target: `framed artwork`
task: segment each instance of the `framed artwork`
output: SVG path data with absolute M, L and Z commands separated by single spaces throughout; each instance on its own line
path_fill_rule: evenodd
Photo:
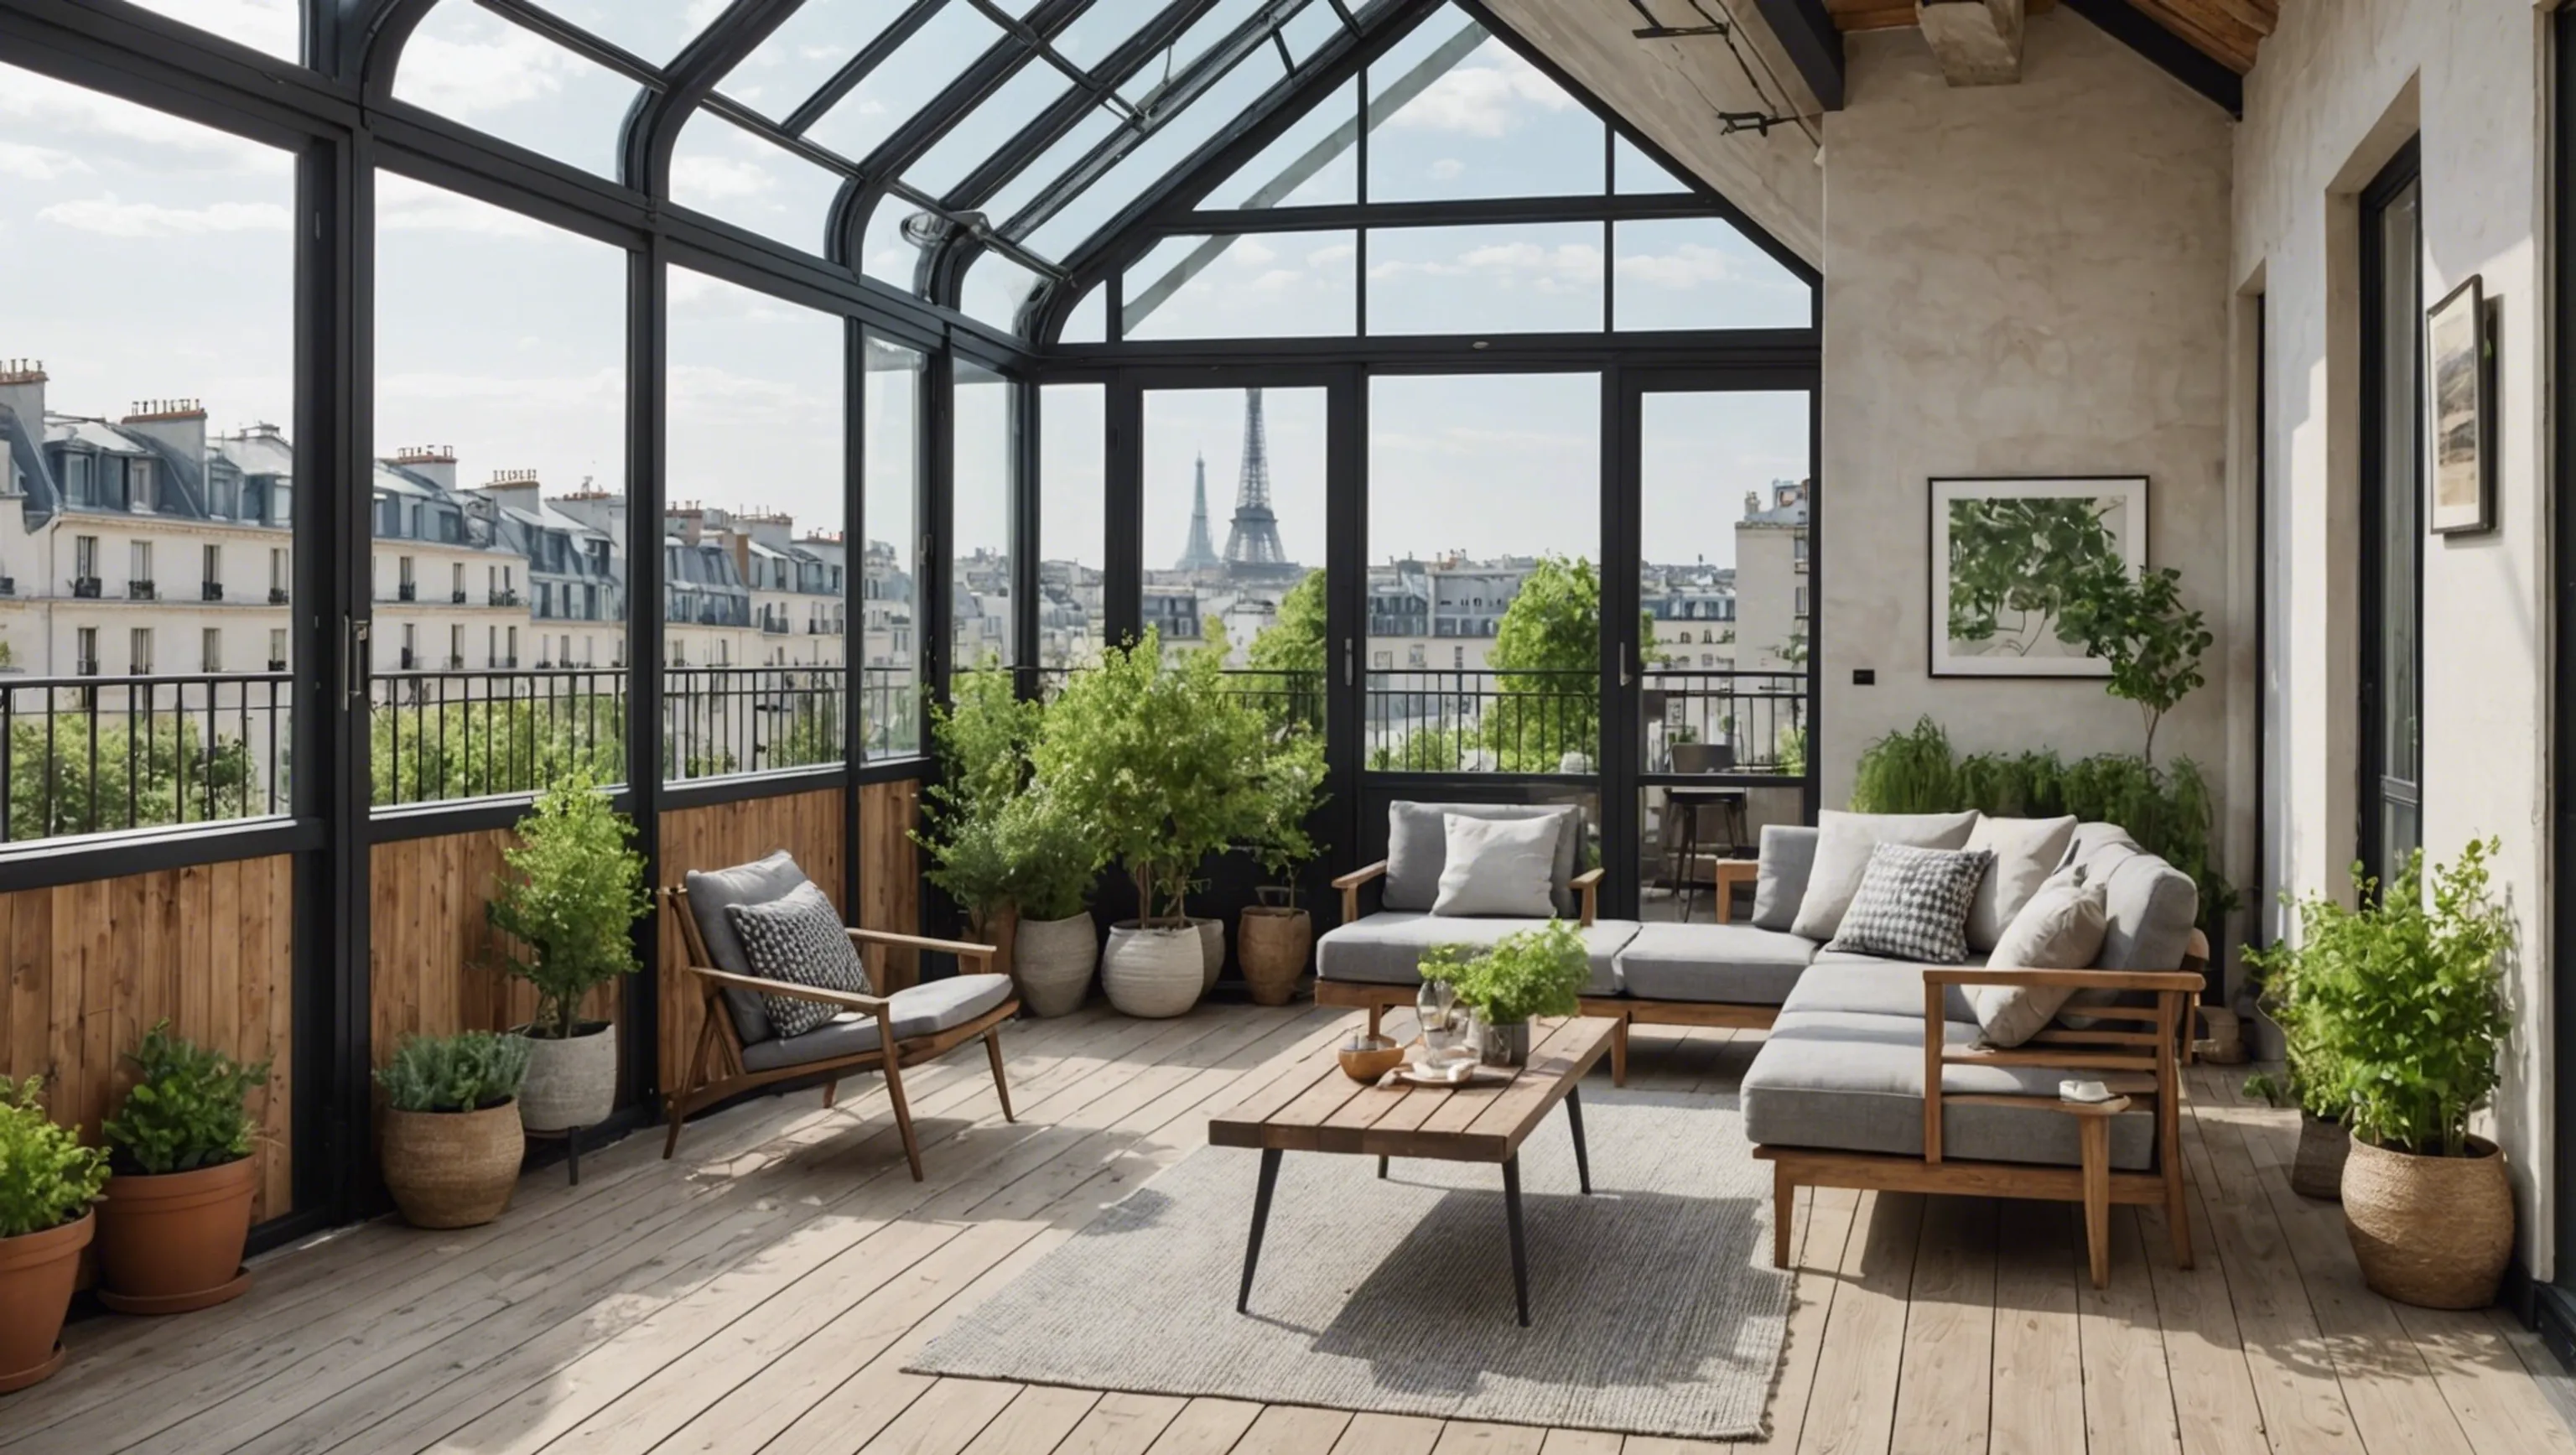
M 2480 276 L 2473 275 L 2428 311 L 2426 329 L 2429 461 L 2429 524 L 2435 534 L 2487 531 L 2494 527 L 2492 476 L 2492 382 L 2488 321 Z
M 2109 664 L 2089 654 L 2064 626 L 2063 611 L 2089 574 L 2107 569 L 2139 571 L 2147 559 L 2147 477 L 1933 478 L 1929 506 L 1930 672 L 1933 677 L 2108 677 Z

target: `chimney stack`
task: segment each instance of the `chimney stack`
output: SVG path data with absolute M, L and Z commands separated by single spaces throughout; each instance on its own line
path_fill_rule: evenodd
M 538 472 L 531 469 L 495 470 L 487 484 L 479 488 L 478 492 L 498 505 L 533 514 L 540 510 L 542 492 Z
M 0 408 L 12 409 L 32 438 L 41 441 L 44 431 L 45 386 L 49 380 L 41 360 L 22 359 L 0 359 Z
M 400 447 L 389 463 L 430 480 L 443 490 L 455 490 L 457 456 L 450 445 L 415 445 Z
M 206 454 L 207 416 L 200 400 L 192 399 L 139 400 L 119 423 L 127 429 L 159 442 L 194 464 L 202 466 Z

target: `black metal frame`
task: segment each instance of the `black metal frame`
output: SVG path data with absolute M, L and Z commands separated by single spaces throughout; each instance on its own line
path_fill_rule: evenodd
M 2356 753 L 2356 838 L 2358 858 L 2376 875 L 2384 863 L 2385 760 L 2383 680 L 2376 647 L 2385 610 L 2386 487 L 2384 450 L 2386 377 L 2382 362 L 2392 320 L 2384 316 L 2382 284 L 2392 260 L 2385 257 L 2378 222 L 2389 202 L 2421 177 L 2419 140 L 2410 139 L 2366 186 L 2360 198 L 2360 395 L 2356 417 L 2360 431 L 2358 590 L 2361 630 L 2357 683 L 2359 696 Z M 2418 528 L 2412 533 L 2415 684 L 2421 718 L 2423 569 L 2423 470 L 2420 448 L 2412 469 Z M 2416 338 L 2419 417 L 2421 404 L 2423 318 L 2420 311 L 2402 323 Z M 2421 271 L 2419 201 L 2419 257 L 2406 261 Z M 2416 804 L 2420 834 L 2420 777 Z
M 2576 617 L 2576 513 L 2566 503 L 2576 499 L 2576 450 L 2567 424 L 2576 408 L 2576 338 L 2568 330 L 2576 315 L 2576 236 L 2576 131 L 2576 9 L 2561 8 L 2550 19 L 2554 146 L 2551 155 L 2553 241 L 2546 266 L 2554 288 L 2556 323 L 2551 345 L 2555 435 L 2551 481 L 2554 488 L 2552 585 L 2554 594 L 2552 712 L 2550 962 L 2558 1006 L 2570 1005 L 2576 990 L 2576 771 Z M 2576 1074 L 2576 1016 L 2557 1014 L 2550 1033 L 2556 1160 L 2549 1203 L 2559 1250 L 2576 1249 L 2576 1202 L 2567 1195 L 2576 1185 Z M 2561 1253 L 2551 1282 L 2533 1282 L 2528 1306 L 2518 1310 L 2537 1326 L 2559 1361 L 2576 1367 L 2576 1261 Z

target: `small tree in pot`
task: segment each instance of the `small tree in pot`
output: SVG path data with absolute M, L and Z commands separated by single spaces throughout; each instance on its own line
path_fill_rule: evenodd
M 1025 791 L 1028 778 L 1028 747 L 1043 713 L 1038 703 L 1018 699 L 1011 673 L 987 666 L 956 675 L 949 704 L 931 703 L 931 735 L 942 773 L 924 792 L 923 827 L 911 835 L 933 861 L 925 876 L 959 905 L 966 915 L 968 939 L 996 945 L 1002 965 L 1011 965 L 1017 916 L 1016 885 L 1020 847 L 1004 817 Z
M 1318 853 L 1306 822 L 1321 801 L 1325 764 L 1320 738 L 1300 728 L 1292 726 L 1281 733 L 1264 764 L 1256 801 L 1259 817 L 1248 847 L 1275 883 L 1259 890 L 1263 903 L 1242 910 L 1238 926 L 1238 949 L 1245 981 L 1256 1004 L 1283 1005 L 1289 1001 L 1304 970 L 1312 943 L 1311 917 L 1297 902 L 1299 871 Z
M 2301 1133 L 2289 1178 L 2293 1190 L 2303 1196 L 2330 1201 L 2340 1198 L 2341 1175 L 2352 1140 L 2345 1124 L 2346 1092 L 2320 1041 L 2312 1013 L 2310 989 L 2301 976 L 2302 959 L 2291 945 L 2284 941 L 2266 949 L 2246 948 L 2245 963 L 2263 973 L 2260 1009 L 2284 1035 L 2286 1065 L 2282 1076 L 2259 1072 L 2245 1081 L 2243 1090 L 2277 1108 L 2295 1106 L 2301 1114 Z M 2283 903 L 2296 904 L 2286 894 Z
M 1420 964 L 1422 978 L 1445 982 L 1473 1013 L 1472 1030 L 1486 1065 L 1515 1066 L 1525 1064 L 1530 1047 L 1530 1020 L 1537 1016 L 1570 1016 L 1579 1010 L 1579 996 L 1590 975 L 1590 959 L 1581 936 L 1573 926 L 1552 918 L 1545 926 L 1506 935 L 1481 953 L 1456 945 L 1434 947 Z
M 388 1103 L 379 1144 L 385 1183 L 406 1220 L 424 1228 L 456 1228 L 488 1223 L 505 1211 L 521 1165 L 523 1132 L 517 1100 L 527 1071 L 531 1039 L 519 1035 L 472 1030 L 448 1037 L 406 1037 L 390 1064 L 374 1073 Z
M 0 1394 L 24 1388 L 52 1375 L 64 1359 L 57 1340 L 74 1290 L 81 1250 L 90 1243 L 95 1226 L 91 1210 L 109 1176 L 106 1152 L 80 1145 L 76 1132 L 51 1122 L 42 1099 L 40 1077 L 18 1083 L 0 1075 Z
M 1098 960 L 1099 936 L 1088 906 L 1098 871 L 1097 849 L 1081 821 L 1055 795 L 1038 786 L 1022 794 L 1002 811 L 1002 833 L 1013 850 L 1012 883 L 1020 913 L 1011 966 L 1025 1009 L 1034 1016 L 1051 1017 L 1069 1013 L 1083 1005 Z
M 552 1132 L 605 1121 L 614 1105 L 617 1054 L 612 1022 L 583 1020 L 581 1004 L 591 991 L 639 968 L 630 927 L 650 910 L 641 857 L 630 848 L 634 826 L 614 811 L 585 766 L 557 779 L 515 827 L 519 843 L 502 854 L 510 873 L 487 906 L 487 922 L 529 952 L 525 958 L 504 948 L 503 967 L 537 990 L 537 1014 L 519 1032 L 529 1043 L 522 1121 L 526 1129 Z
M 113 1171 L 101 1206 L 99 1248 L 105 1286 L 98 1296 L 110 1309 L 135 1314 L 179 1313 L 223 1303 L 247 1290 L 251 1279 L 241 1264 L 257 1182 L 254 1121 L 246 1106 L 249 1092 L 267 1082 L 269 1062 L 245 1066 L 230 1056 L 173 1034 L 166 1019 L 152 1027 L 130 1059 L 138 1074 L 118 1113 L 101 1124 Z

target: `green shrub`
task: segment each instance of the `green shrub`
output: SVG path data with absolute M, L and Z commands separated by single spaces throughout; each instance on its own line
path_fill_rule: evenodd
M 449 1036 L 406 1036 L 390 1063 L 374 1073 L 392 1108 L 399 1111 L 459 1113 L 495 1107 L 517 1097 L 527 1068 L 529 1044 L 523 1037 L 484 1031 L 469 1031 Z
M 1017 902 L 1023 847 L 1005 817 L 1028 782 L 1028 750 L 1044 711 L 1039 703 L 1018 699 L 1013 674 L 1000 668 L 981 668 L 955 674 L 949 704 L 930 704 L 931 735 L 941 774 L 924 792 L 923 827 L 911 835 L 931 859 L 925 877 L 966 911 L 970 935 L 985 935 L 994 915 Z
M 510 873 L 486 908 L 489 925 L 528 948 L 530 959 L 503 951 L 503 968 L 536 988 L 539 1006 L 527 1033 L 549 1039 L 570 1037 L 579 1029 L 581 1000 L 594 988 L 639 968 L 630 927 L 651 909 L 643 881 L 643 858 L 629 847 L 635 828 L 614 810 L 586 767 L 557 778 L 515 827 L 519 843 L 502 854 Z
M 1327 770 L 1321 737 L 1294 725 L 1278 732 L 1262 764 L 1256 792 L 1256 815 L 1246 846 L 1275 884 L 1285 889 L 1285 906 L 1293 910 L 1297 906 L 1298 870 L 1317 855 L 1318 848 L 1307 828 L 1308 819 L 1324 799 L 1323 786 Z
M 1095 845 L 1079 818 L 1053 794 L 1034 787 L 1011 802 L 1001 814 L 1001 832 L 1013 850 L 1013 894 L 1025 918 L 1044 921 L 1066 919 L 1083 912 L 1094 890 L 1098 860 Z
M 47 1230 L 78 1219 L 100 1195 L 109 1173 L 106 1151 L 81 1145 L 76 1132 L 51 1121 L 42 1102 L 42 1078 L 32 1077 L 18 1083 L 0 1075 L 0 1238 L 16 1237 Z
M 1420 969 L 1424 979 L 1448 982 L 1461 1002 L 1473 1006 L 1489 1024 L 1512 1024 L 1538 1016 L 1569 1016 L 1579 1009 L 1579 995 L 1590 975 L 1590 961 L 1582 938 L 1574 927 L 1553 917 L 1546 925 L 1505 936 L 1481 954 L 1456 945 L 1437 946 L 1423 957 Z
M 241 1159 L 251 1154 L 256 1126 L 245 1105 L 249 1090 L 267 1083 L 270 1062 L 246 1066 L 230 1056 L 171 1033 L 167 1019 L 151 1028 L 130 1060 L 139 1075 L 117 1115 L 104 1120 L 101 1129 L 120 1171 L 159 1175 L 196 1170 Z

